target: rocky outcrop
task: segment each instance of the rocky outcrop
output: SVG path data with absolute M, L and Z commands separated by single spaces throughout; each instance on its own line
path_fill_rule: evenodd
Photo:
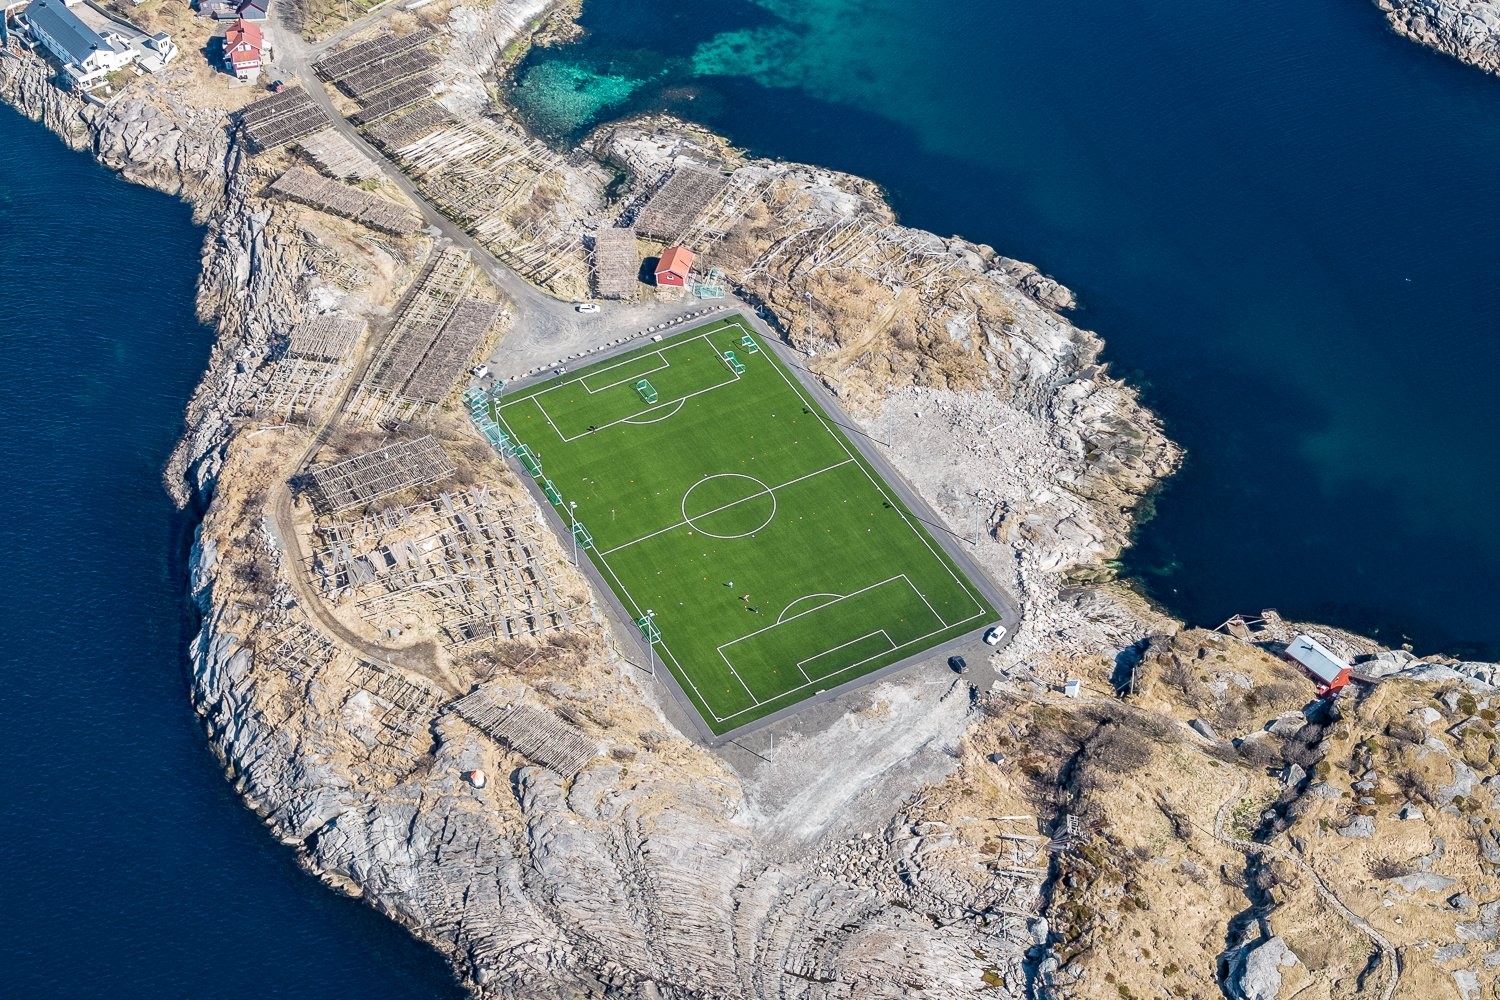
M 1281 993 L 1284 969 L 1296 965 L 1299 959 L 1279 936 L 1273 936 L 1244 946 L 1232 958 L 1225 984 L 1226 990 L 1234 1000 L 1277 1000 Z
M 1500 0 L 1375 0 L 1376 5 L 1385 12 L 1388 22 L 1397 33 L 1491 73 L 1500 73 Z

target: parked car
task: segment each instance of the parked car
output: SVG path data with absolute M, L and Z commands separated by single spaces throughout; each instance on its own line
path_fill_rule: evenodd
M 955 654 L 948 659 L 948 664 L 951 669 L 958 674 L 962 674 L 966 673 L 968 668 L 964 657 Z
M 471 369 L 471 373 L 476 379 L 483 380 L 490 377 L 490 368 L 485 364 L 480 364 Z
M 998 645 L 1005 637 L 1009 633 L 1005 625 L 997 624 L 988 629 L 984 634 L 983 641 L 987 644 L 993 646 Z
M 600 305 L 592 303 L 575 303 L 575 310 L 580 313 L 598 313 L 600 310 Z

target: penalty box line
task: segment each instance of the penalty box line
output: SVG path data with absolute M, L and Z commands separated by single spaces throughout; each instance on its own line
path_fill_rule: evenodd
M 715 713 L 715 721 L 726 722 L 752 711 L 766 703 L 782 700 L 817 683 L 827 683 L 839 675 L 863 666 L 878 658 L 911 646 L 923 643 L 940 634 L 944 629 L 936 629 L 928 633 L 916 637 L 889 650 L 847 665 L 820 678 L 788 689 L 769 699 L 754 706 L 720 717 Z M 986 617 L 982 611 L 965 619 L 953 623 L 947 628 L 955 628 Z
M 786 623 L 824 610 L 846 600 L 877 589 L 899 580 L 904 581 L 909 589 L 918 596 L 928 608 L 935 618 L 939 623 L 939 628 L 929 634 L 935 634 L 951 626 L 939 615 L 935 611 L 927 600 L 915 586 L 906 574 L 902 573 L 859 589 L 799 613 L 793 615 L 789 618 L 782 619 L 779 616 L 777 621 L 769 625 L 750 633 L 745 634 L 718 646 L 717 650 L 729 669 L 737 676 L 739 676 L 731 660 L 725 651 L 728 647 L 771 631 Z M 824 650 L 798 662 L 797 667 L 807 681 L 812 684 L 812 679 L 807 677 L 806 672 L 802 670 L 802 664 L 814 658 L 832 650 Z M 828 675 L 833 676 L 849 668 L 846 666 Z M 782 692 L 773 697 L 777 698 L 784 697 L 787 692 Z M 868 635 L 850 641 L 855 642 L 868 637 Z M 892 650 L 898 648 L 892 641 Z M 872 657 L 860 662 L 867 662 L 875 657 Z M 807 595 L 802 598 L 798 598 L 797 601 L 802 601 Z M 789 689 L 798 691 L 801 687 Z M 890 642 L 888 634 L 886 639 Z M 846 643 L 842 645 L 848 645 L 851 643 Z M 842 646 L 833 648 L 842 648 Z M 890 649 L 884 652 L 890 652 Z M 884 655 L 884 653 L 875 655 Z

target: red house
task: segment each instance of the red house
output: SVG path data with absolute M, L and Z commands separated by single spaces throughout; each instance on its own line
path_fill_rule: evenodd
M 1286 647 L 1283 658 L 1296 665 L 1317 685 L 1318 696 L 1327 697 L 1336 695 L 1351 681 L 1352 669 L 1345 660 L 1309 635 L 1299 634 Z
M 661 255 L 655 270 L 655 283 L 659 286 L 686 287 L 695 256 L 693 252 L 683 247 L 674 246 L 664 251 Z
M 227 29 L 224 39 L 224 67 L 239 79 L 253 81 L 258 77 L 262 64 L 263 32 L 259 25 L 239 19 Z

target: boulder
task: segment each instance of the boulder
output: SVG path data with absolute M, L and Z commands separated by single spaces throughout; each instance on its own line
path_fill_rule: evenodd
M 1190 728 L 1204 738 L 1214 742 L 1220 742 L 1221 739 L 1212 725 L 1204 719 L 1193 719 L 1188 724 Z
M 1454 878 L 1439 875 L 1432 873 L 1418 873 L 1394 879 L 1393 883 L 1399 886 L 1408 893 L 1414 894 L 1420 891 L 1442 892 L 1450 888 L 1457 883 Z
M 1373 836 L 1375 829 L 1374 819 L 1369 816 L 1356 816 L 1344 827 L 1337 830 L 1338 834 L 1343 837 L 1355 839 L 1367 839 Z
M 1226 991 L 1233 1000 L 1277 1000 L 1281 990 L 1284 970 L 1297 964 L 1299 960 L 1282 938 L 1273 936 L 1242 947 L 1231 958 L 1225 984 Z

